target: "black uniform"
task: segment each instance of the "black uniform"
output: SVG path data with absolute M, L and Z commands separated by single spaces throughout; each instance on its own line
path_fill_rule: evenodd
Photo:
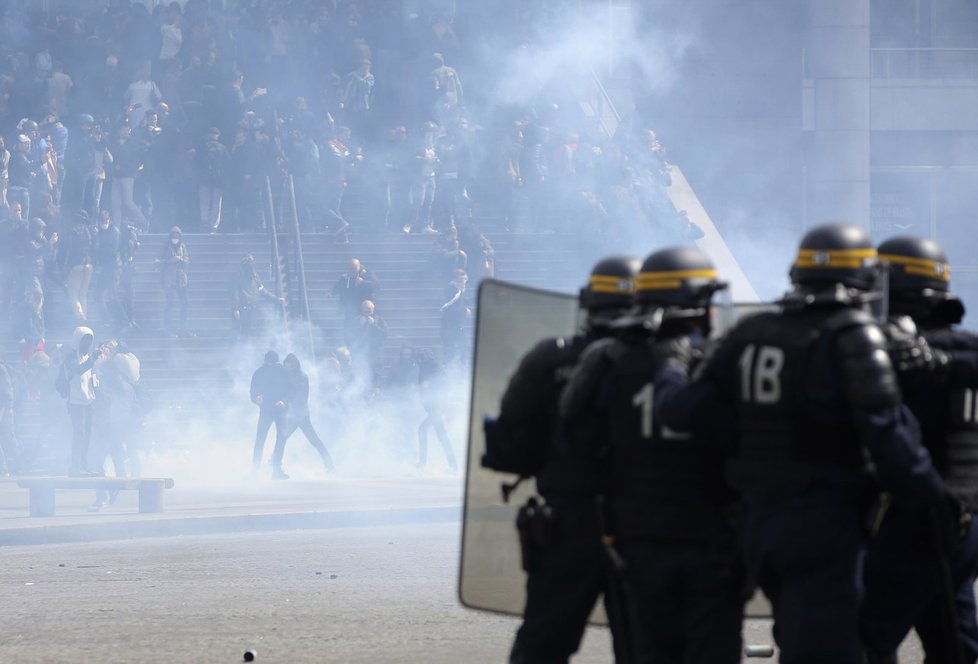
M 610 470 L 610 522 L 617 547 L 627 566 L 626 578 L 633 622 L 634 662 L 735 663 L 740 662 L 743 583 L 731 522 L 735 497 L 722 476 L 726 455 L 708 418 L 689 431 L 676 431 L 663 426 L 654 415 L 653 379 L 666 358 L 646 332 L 600 341 L 587 350 L 561 401 L 567 443 L 576 459 L 591 460 L 591 465 L 607 464 Z
M 782 662 L 862 662 L 858 624 L 865 525 L 875 488 L 866 457 L 871 457 L 879 483 L 910 506 L 937 503 L 942 495 L 942 485 L 919 441 L 917 423 L 901 403 L 896 377 L 887 355 L 884 336 L 869 316 L 845 303 L 802 297 L 779 312 L 752 316 L 733 329 L 698 372 L 696 381 L 686 390 L 673 391 L 684 379 L 675 371 L 660 372 L 656 384 L 663 424 L 681 429 L 698 420 L 713 417 L 720 404 L 735 404 L 732 422 L 739 437 L 739 451 L 729 467 L 731 482 L 742 494 L 742 542 L 747 571 L 772 602 Z
M 978 520 L 973 518 L 978 505 L 978 420 L 975 415 L 975 395 L 978 390 L 978 335 L 942 326 L 924 333 L 927 345 L 938 358 L 923 374 L 917 367 L 917 385 L 907 385 L 904 391 L 908 405 L 920 422 L 923 441 L 952 498 L 925 518 L 894 500 L 868 550 L 866 565 L 866 596 L 862 617 L 862 630 L 869 652 L 882 659 L 895 652 L 912 627 L 917 631 L 929 662 L 956 662 L 954 641 L 946 630 L 956 623 L 965 663 L 978 661 L 978 634 L 974 589 L 978 567 Z M 951 591 L 956 614 L 949 620 L 941 593 Z M 942 591 L 941 566 L 946 564 L 951 587 Z M 935 541 L 934 525 L 941 541 Z
M 510 655 L 510 662 L 566 662 L 577 649 L 598 596 L 604 594 L 617 659 L 624 661 L 628 654 L 627 635 L 623 632 L 617 584 L 612 586 L 599 526 L 597 502 L 608 472 L 590 458 L 564 454 L 558 419 L 560 394 L 588 343 L 611 334 L 611 325 L 631 305 L 639 260 L 628 256 L 610 256 L 596 263 L 577 300 L 587 316 L 586 331 L 570 339 L 552 338 L 540 342 L 524 356 L 502 396 L 499 418 L 486 427 L 486 452 L 481 465 L 496 470 L 536 477 L 537 490 L 547 503 L 540 507 L 535 498 L 520 510 L 517 521 L 527 579 L 527 595 L 523 624 L 519 630 Z
M 579 646 L 589 617 L 597 600 L 606 590 L 607 573 L 596 517 L 595 499 L 604 474 L 591 460 L 560 454 L 557 442 L 558 403 L 561 390 L 582 353 L 594 337 L 578 336 L 570 339 L 554 338 L 541 341 L 525 356 L 510 381 L 501 403 L 500 414 L 490 438 L 494 465 L 522 470 L 523 474 L 537 476 L 537 490 L 546 501 L 555 522 L 553 541 L 535 543 L 533 559 L 528 566 L 527 597 L 523 623 L 518 632 L 510 657 L 511 663 L 566 662 Z

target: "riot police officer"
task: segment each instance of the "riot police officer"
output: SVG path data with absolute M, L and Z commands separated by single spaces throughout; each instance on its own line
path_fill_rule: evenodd
M 566 431 L 565 439 L 575 455 L 607 464 L 611 475 L 605 536 L 612 537 L 625 565 L 624 585 L 627 592 L 635 661 L 715 664 L 740 663 L 743 583 L 730 515 L 736 498 L 724 479 L 725 450 L 707 419 L 684 432 L 663 427 L 654 416 L 653 379 L 672 346 L 689 347 L 698 356 L 710 329 L 712 294 L 723 287 L 710 259 L 696 247 L 673 247 L 654 252 L 644 262 L 636 282 L 636 311 L 618 324 L 624 328 L 618 336 L 595 342 L 585 353 L 561 398 L 562 425 Z
M 975 416 L 975 392 L 978 387 L 978 335 L 955 328 L 964 314 L 963 305 L 949 293 L 950 267 L 941 247 L 927 238 L 895 237 L 879 245 L 879 257 L 889 265 L 889 305 L 892 357 L 907 368 L 900 372 L 905 401 L 920 422 L 923 442 L 949 491 L 950 499 L 923 519 L 894 500 L 869 546 L 866 564 L 866 596 L 862 617 L 863 633 L 870 662 L 895 661 L 894 653 L 912 626 L 916 629 L 929 662 L 975 662 L 978 657 L 978 633 L 974 595 L 975 574 L 978 569 L 978 522 L 972 516 L 978 504 L 978 420 Z M 913 342 L 918 329 L 926 338 L 923 346 Z
M 536 477 L 538 493 L 546 500 L 546 506 L 523 508 L 518 522 L 527 576 L 527 596 L 523 623 L 518 631 L 510 656 L 510 663 L 565 663 L 579 647 L 588 619 L 599 596 L 606 591 L 606 571 L 601 550 L 594 503 L 601 476 L 588 461 L 559 455 L 556 430 L 558 397 L 568 375 L 589 343 L 610 333 L 610 324 L 630 306 L 639 260 L 618 255 L 600 261 L 593 268 L 587 286 L 580 291 L 579 304 L 585 315 L 582 331 L 573 337 L 544 339 L 525 355 L 503 394 L 498 420 L 487 423 L 487 453 L 482 465 L 498 470 Z M 622 639 L 615 637 L 616 654 Z
M 655 385 L 663 425 L 681 429 L 700 418 L 714 418 L 718 404 L 731 404 L 738 448 L 728 467 L 728 477 L 741 496 L 741 539 L 747 573 L 771 601 L 782 663 L 816 662 L 851 663 L 862 662 L 858 626 L 865 525 L 876 482 L 910 507 L 930 506 L 942 500 L 942 484 L 919 440 L 919 430 L 901 397 L 883 333 L 863 307 L 873 294 L 879 270 L 876 250 L 861 227 L 830 223 L 811 229 L 803 238 L 790 275 L 795 288 L 781 300 L 780 311 L 757 314 L 740 322 L 700 367 L 692 384 L 682 390 L 683 375 L 669 368 L 659 374 Z

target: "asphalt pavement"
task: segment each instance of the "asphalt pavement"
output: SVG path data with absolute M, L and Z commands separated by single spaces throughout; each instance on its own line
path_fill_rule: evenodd
M 231 481 L 208 487 L 188 482 L 167 491 L 164 514 L 138 514 L 136 491 L 121 492 L 116 503 L 93 511 L 94 491 L 59 491 L 56 517 L 28 517 L 27 491 L 10 481 L 0 481 L 0 584 L 8 601 L 0 604 L 0 662 L 98 661 L 103 662 L 237 662 L 247 649 L 257 652 L 256 662 L 404 662 L 457 663 L 504 662 L 519 620 L 462 608 L 456 596 L 460 534 L 461 479 L 451 474 L 395 477 L 335 477 L 313 481 Z M 611 662 L 610 639 L 606 628 L 589 629 L 576 662 Z M 752 620 L 745 622 L 745 643 L 772 644 L 769 621 Z M 901 650 L 901 664 L 923 662 L 915 637 L 911 636 Z

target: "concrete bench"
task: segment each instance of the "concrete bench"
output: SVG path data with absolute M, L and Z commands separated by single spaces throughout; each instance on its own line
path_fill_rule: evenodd
M 55 492 L 60 489 L 89 489 L 110 491 L 129 490 L 138 490 L 139 513 L 158 513 L 163 511 L 163 502 L 164 490 L 175 486 L 172 478 L 114 478 L 98 477 L 84 478 L 62 477 L 22 479 L 18 481 L 18 487 L 30 489 L 29 508 L 31 516 L 55 516 Z

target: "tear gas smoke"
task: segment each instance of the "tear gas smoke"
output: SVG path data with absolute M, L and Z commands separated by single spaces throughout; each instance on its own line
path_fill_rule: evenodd
M 296 323 L 290 330 L 277 332 L 268 343 L 244 343 L 228 347 L 225 363 L 229 384 L 202 390 L 199 399 L 213 405 L 204 413 L 154 412 L 144 431 L 148 453 L 143 465 L 145 475 L 174 477 L 181 487 L 211 489 L 242 484 L 250 471 L 258 409 L 250 400 L 249 388 L 252 374 L 261 364 L 267 350 L 276 350 L 281 358 L 294 352 L 310 381 L 310 408 L 312 421 L 336 465 L 335 477 L 401 477 L 443 475 L 449 473 L 435 435 L 430 435 L 427 466 L 418 470 L 418 427 L 426 415 L 419 399 L 417 380 L 371 397 L 362 372 L 339 394 L 334 363 L 322 354 L 314 360 L 309 353 L 309 331 L 304 323 Z M 455 365 L 446 368 L 435 397 L 444 405 L 443 416 L 455 457 L 463 459 L 469 388 L 469 370 Z M 324 479 L 321 459 L 299 429 L 288 441 L 282 465 L 294 480 Z M 269 459 L 275 442 L 274 426 L 266 442 L 264 459 Z

